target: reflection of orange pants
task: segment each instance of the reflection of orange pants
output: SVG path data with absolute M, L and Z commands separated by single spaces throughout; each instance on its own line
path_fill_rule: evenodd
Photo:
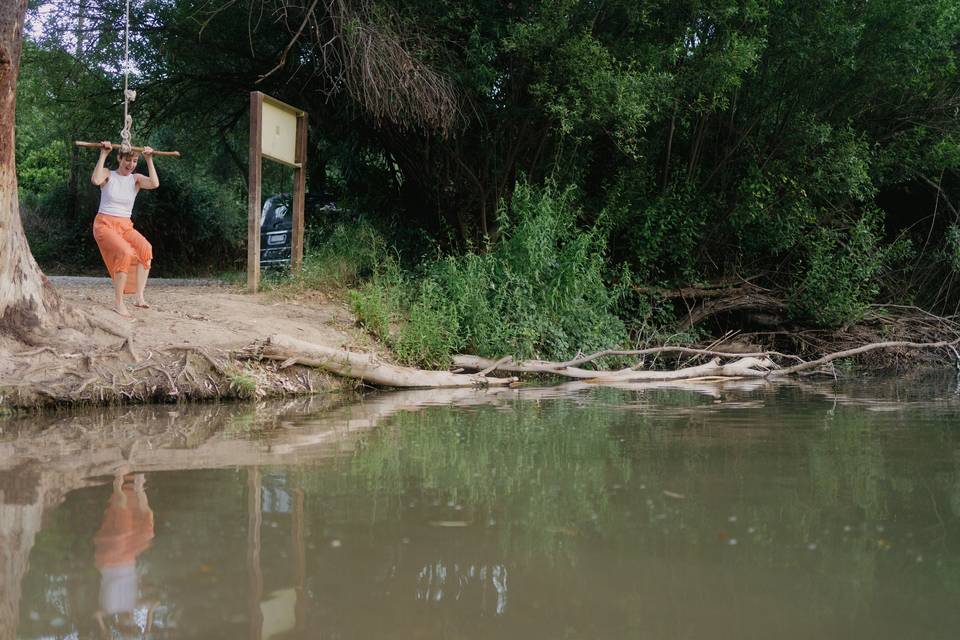
M 93 234 L 111 278 L 117 273 L 128 273 L 124 293 L 130 294 L 136 292 L 136 270 L 131 270 L 130 265 L 137 263 L 142 264 L 146 269 L 150 268 L 153 255 L 151 244 L 138 232 L 134 229 L 130 218 L 101 214 L 96 215 L 93 228 Z
M 116 492 L 112 494 L 100 528 L 94 538 L 96 566 L 101 569 L 108 567 L 134 563 L 138 555 L 149 547 L 154 536 L 154 522 L 153 513 L 148 506 L 139 504 L 138 497 L 132 489 L 125 487 L 122 494 Z

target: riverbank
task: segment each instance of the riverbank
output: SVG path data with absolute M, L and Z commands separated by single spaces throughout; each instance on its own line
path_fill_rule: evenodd
M 252 296 L 239 286 L 208 281 L 199 283 L 157 280 L 149 288 L 150 309 L 131 308 L 133 319 L 123 319 L 112 310 L 112 291 L 106 279 L 56 279 L 57 289 L 65 302 L 86 316 L 96 328 L 83 336 L 65 329 L 63 339 L 37 348 L 0 337 L 0 410 L 65 405 L 96 405 L 268 398 L 353 390 L 356 380 L 338 377 L 311 366 L 300 366 L 296 357 L 273 359 L 261 358 L 266 340 L 271 335 L 289 336 L 300 342 L 349 353 L 374 353 L 392 361 L 386 347 L 359 327 L 356 317 L 338 292 L 301 288 L 282 288 Z M 770 333 L 731 332 L 687 346 L 723 353 L 744 353 L 776 350 L 809 358 L 877 342 L 908 341 L 927 344 L 957 337 L 958 327 L 952 319 L 936 318 L 913 307 L 876 307 L 858 325 L 834 331 L 799 330 Z M 865 372 L 887 372 L 948 365 L 957 355 L 953 348 L 919 349 L 895 345 L 831 363 L 828 373 L 835 375 L 860 375 Z M 673 362 L 659 361 L 656 354 L 645 368 L 676 368 L 702 362 L 688 357 Z M 503 375 L 526 371 L 520 363 L 500 363 Z
M 171 286 L 158 282 L 148 288 L 149 309 L 129 307 L 134 318 L 126 320 L 111 310 L 112 292 L 107 281 L 78 281 L 56 286 L 64 301 L 90 318 L 100 328 L 71 340 L 69 329 L 60 344 L 35 348 L 0 337 L 0 409 L 67 404 L 99 404 L 234 398 L 258 398 L 341 390 L 354 384 L 309 367 L 279 367 L 279 363 L 261 362 L 244 357 L 245 349 L 276 332 L 335 348 L 369 350 L 373 346 L 363 333 L 355 329 L 355 318 L 345 305 L 324 293 L 311 292 L 291 301 L 269 294 L 250 295 L 236 285 Z

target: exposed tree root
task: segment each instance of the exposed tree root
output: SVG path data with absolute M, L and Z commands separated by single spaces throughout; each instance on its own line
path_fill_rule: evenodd
M 40 407 L 55 405 L 138 403 L 271 397 L 312 393 L 317 389 L 336 389 L 340 384 L 322 372 L 298 367 L 283 371 L 271 362 L 260 363 L 242 359 L 239 354 L 211 354 L 206 349 L 178 347 L 148 354 L 137 360 L 126 339 L 123 344 L 111 350 L 64 354 L 54 349 L 37 349 L 16 354 L 13 358 L 24 361 L 8 375 L 0 378 L 0 409 Z

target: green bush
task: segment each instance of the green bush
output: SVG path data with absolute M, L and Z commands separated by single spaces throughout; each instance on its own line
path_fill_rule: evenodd
M 951 270 L 956 273 L 960 273 L 960 227 L 956 223 L 948 226 L 946 231 L 943 252 L 946 261 L 950 266 Z
M 791 318 L 817 326 L 832 328 L 847 325 L 860 319 L 879 292 L 879 275 L 897 245 L 882 247 L 872 216 L 860 220 L 846 231 L 822 229 L 814 235 L 809 244 L 807 265 L 799 283 L 787 300 Z
M 81 183 L 76 202 L 76 217 L 72 220 L 68 214 L 70 199 L 67 182 L 62 182 L 39 194 L 21 192 L 21 219 L 33 256 L 45 271 L 52 273 L 69 272 L 84 272 L 105 273 L 101 257 L 92 234 L 92 221 L 97 208 L 93 196 L 99 197 L 87 183 Z
M 357 220 L 343 220 L 329 227 L 308 229 L 303 269 L 303 279 L 308 286 L 347 286 L 352 285 L 381 271 L 397 257 L 388 246 L 383 234 L 364 217 Z
M 392 344 L 391 327 L 407 307 L 406 300 L 410 299 L 412 287 L 407 275 L 401 269 L 393 254 L 384 253 L 381 260 L 368 264 L 373 271 L 372 278 L 361 285 L 358 289 L 351 291 L 349 295 L 351 306 L 360 324 L 366 328 L 369 332 L 388 344 Z M 323 250 L 330 260 L 324 264 L 338 263 L 335 244 Z M 385 246 L 383 238 L 369 227 L 372 241 L 376 244 Z
M 678 182 L 662 193 L 657 190 L 649 177 L 639 173 L 627 173 L 619 179 L 607 193 L 605 207 L 601 217 L 603 226 L 614 249 L 615 257 L 628 261 L 636 277 L 643 282 L 678 278 L 695 278 L 708 220 L 715 216 L 717 205 L 711 198 L 698 193 L 689 182 Z
M 451 354 L 462 349 L 465 343 L 461 331 L 459 314 L 452 300 L 446 297 L 441 284 L 431 279 L 426 279 L 420 284 L 417 297 L 410 309 L 408 319 L 392 341 L 392 347 L 400 361 L 435 366 L 446 364 Z
M 392 311 L 384 288 L 373 283 L 366 283 L 359 290 L 350 292 L 350 300 L 352 308 L 360 324 L 373 335 L 384 341 L 389 341 L 390 337 L 389 330 Z
M 619 295 L 604 282 L 605 243 L 596 229 L 579 229 L 573 189 L 560 190 L 550 185 L 540 188 L 519 184 L 509 207 L 502 206 L 499 212 L 500 239 L 484 252 L 445 257 L 430 263 L 416 280 L 405 281 L 397 276 L 395 269 L 385 269 L 352 296 L 353 309 L 374 334 L 384 337 L 392 318 L 402 318 L 396 331 L 387 333 L 387 341 L 403 362 L 434 365 L 444 364 L 452 352 L 462 350 L 480 355 L 562 359 L 581 350 L 587 351 L 622 344 L 627 336 L 624 326 L 614 313 Z
M 158 275 L 199 273 L 241 259 L 245 243 L 247 206 L 245 196 L 236 184 L 232 186 L 198 174 L 175 163 L 169 162 L 159 168 L 161 183 L 160 189 L 139 194 L 135 208 L 134 221 L 137 228 L 153 245 Z

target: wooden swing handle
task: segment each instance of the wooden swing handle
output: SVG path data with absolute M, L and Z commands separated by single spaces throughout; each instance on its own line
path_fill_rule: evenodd
M 153 151 L 152 155 L 155 156 L 180 157 L 181 155 L 179 151 Z M 93 142 L 75 141 L 75 146 L 87 148 L 101 148 L 101 144 L 97 142 Z M 132 146 L 131 150 L 139 153 L 143 153 L 143 147 Z M 116 150 L 120 145 L 111 143 Z

